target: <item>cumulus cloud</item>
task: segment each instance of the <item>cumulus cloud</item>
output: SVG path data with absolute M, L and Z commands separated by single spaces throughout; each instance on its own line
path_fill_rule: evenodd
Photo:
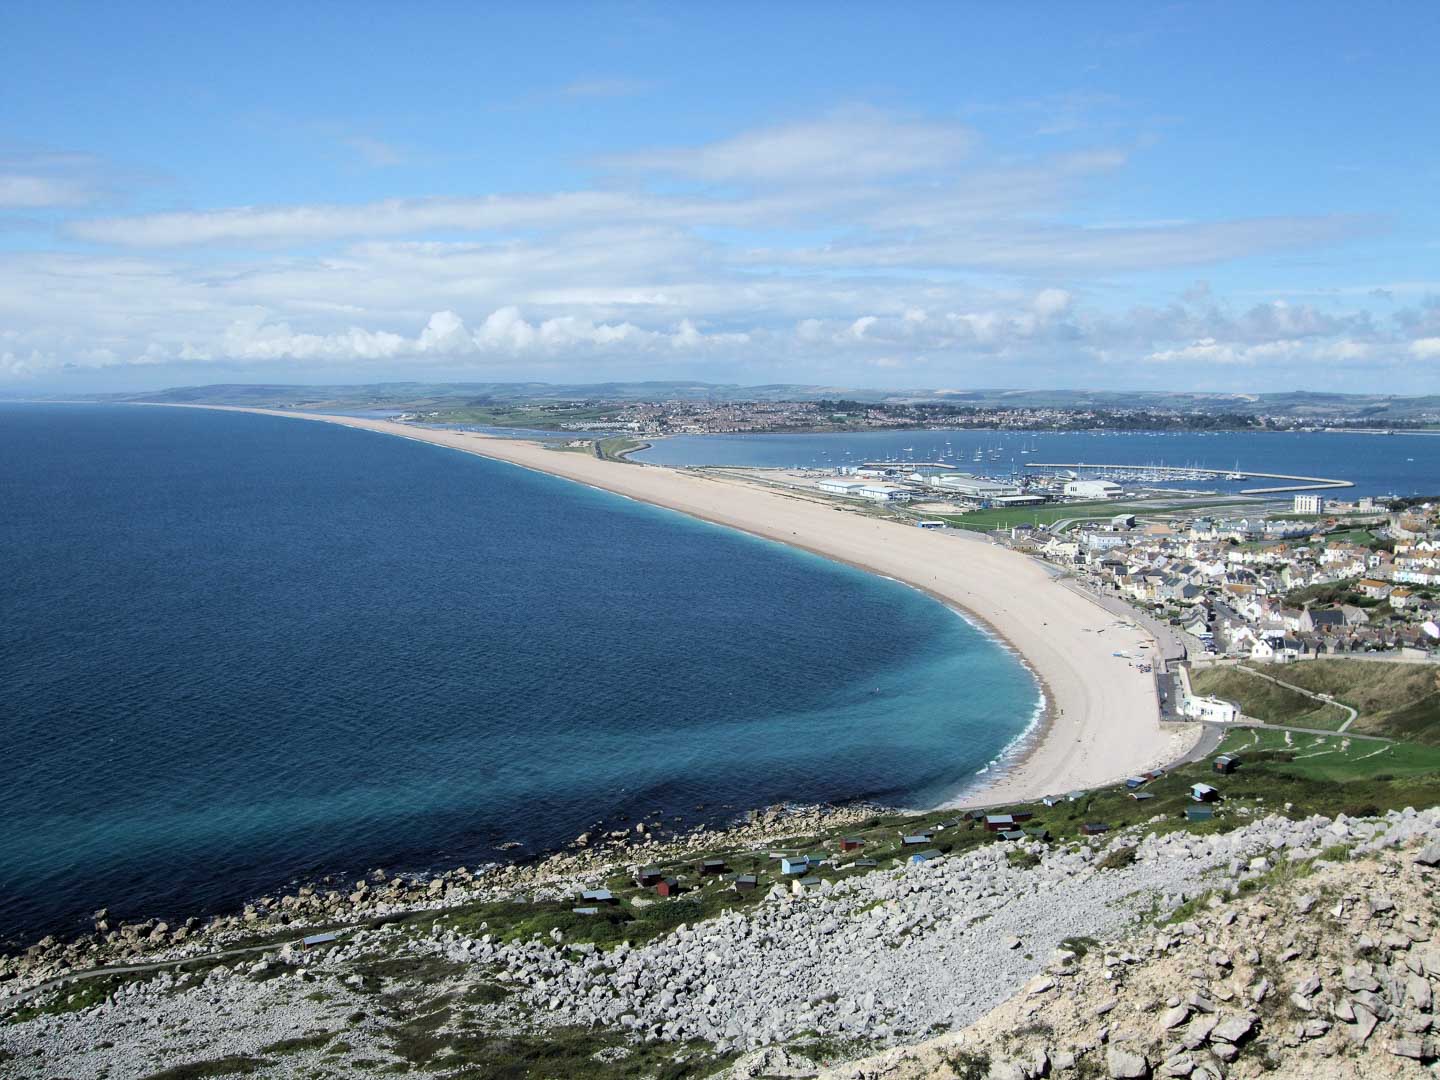
M 608 158 L 605 184 L 565 191 L 386 198 L 362 204 L 236 206 L 105 216 L 71 214 L 62 227 L 68 251 L 0 253 L 0 376 L 122 365 L 281 366 L 388 376 L 404 371 L 587 371 L 641 370 L 733 379 L 738 364 L 763 378 L 837 383 L 884 369 L 923 369 L 943 384 L 1152 381 L 1172 386 L 1205 371 L 1299 372 L 1309 385 L 1357 371 L 1422 372 L 1440 340 L 1440 300 L 1368 313 L 1368 288 L 1319 300 L 1268 295 L 1239 302 L 1204 284 L 1143 305 L 1114 300 L 1156 271 L 1321 248 L 1376 228 L 1370 218 L 1320 215 L 1206 220 L 1202 214 L 1157 214 L 1145 221 L 1086 220 L 1085 191 L 1122 175 L 1136 151 L 1107 145 L 1000 159 L 970 128 L 950 120 L 857 107 L 681 147 Z M 0 158 L 0 202 L 65 198 L 62 181 L 82 182 L 78 168 Z M 380 166 L 396 160 L 389 144 L 351 139 L 351 148 Z M 4 178 L 48 178 L 56 187 L 4 186 Z

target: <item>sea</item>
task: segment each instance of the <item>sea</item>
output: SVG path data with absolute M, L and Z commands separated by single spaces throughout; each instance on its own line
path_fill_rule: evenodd
M 956 470 L 998 477 L 1018 476 L 1040 464 L 1155 465 L 1239 472 L 1268 472 L 1346 480 L 1355 487 L 1331 491 L 1333 497 L 1440 495 L 1440 435 L 1399 433 L 1392 435 L 1320 432 L 1040 432 L 977 430 L 925 430 L 843 433 L 699 435 L 666 437 L 630 457 L 637 461 L 676 466 L 718 465 L 747 467 L 828 468 L 878 460 L 942 463 Z M 1178 481 L 1167 486 L 1235 493 L 1242 489 L 1286 483 L 1259 479 L 1233 480 Z
M 0 942 L 14 947 L 45 933 L 77 934 L 102 905 L 117 919 L 174 918 L 233 910 L 250 897 L 325 875 L 417 871 L 539 855 L 587 831 L 662 819 L 671 828 L 718 822 L 768 804 L 860 801 L 933 806 L 971 784 L 1034 724 L 1041 692 L 1019 656 L 947 607 L 908 587 L 822 558 L 542 474 L 423 443 L 327 424 L 239 413 L 120 405 L 0 404 L 0 793 Z

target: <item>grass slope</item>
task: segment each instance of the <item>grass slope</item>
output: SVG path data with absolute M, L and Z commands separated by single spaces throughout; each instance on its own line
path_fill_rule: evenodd
M 1328 694 L 1357 710 L 1359 715 L 1353 731 L 1384 735 L 1432 746 L 1440 746 L 1440 669 L 1433 665 L 1337 659 L 1307 661 L 1289 665 L 1273 672 L 1278 678 L 1316 693 Z

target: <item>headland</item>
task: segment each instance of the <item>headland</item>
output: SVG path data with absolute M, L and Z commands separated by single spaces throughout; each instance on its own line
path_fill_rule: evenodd
M 983 777 L 957 778 L 956 806 L 994 805 L 1098 786 L 1178 759 L 1190 748 L 1199 733 L 1193 725 L 1161 724 L 1153 679 L 1138 666 L 1156 649 L 1150 634 L 1066 587 L 1039 563 L 981 537 L 956 530 L 933 532 L 853 513 L 735 479 L 698 471 L 619 462 L 580 452 L 560 452 L 535 441 L 421 427 L 380 419 L 220 406 L 166 406 L 213 408 L 329 423 L 439 445 L 553 475 L 798 548 L 907 583 L 952 606 L 996 634 L 1020 654 L 1042 684 L 1047 709 L 1035 728 Z

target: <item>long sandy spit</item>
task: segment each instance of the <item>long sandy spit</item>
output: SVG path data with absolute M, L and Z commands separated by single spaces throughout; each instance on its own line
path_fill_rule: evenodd
M 858 513 L 839 512 L 830 504 L 710 472 L 603 460 L 589 453 L 556 451 L 533 441 L 416 427 L 387 420 L 223 406 L 197 406 L 325 422 L 436 444 L 554 475 L 796 547 L 911 584 L 944 601 L 995 632 L 1022 656 L 1043 685 L 1047 709 L 1028 738 L 985 774 L 957 779 L 957 806 L 999 805 L 1100 786 L 1178 759 L 1196 741 L 1198 727 L 1161 723 L 1153 679 L 1135 665 L 1158 651 L 1151 636 L 1062 585 L 1038 562 L 971 532 L 924 530 Z

